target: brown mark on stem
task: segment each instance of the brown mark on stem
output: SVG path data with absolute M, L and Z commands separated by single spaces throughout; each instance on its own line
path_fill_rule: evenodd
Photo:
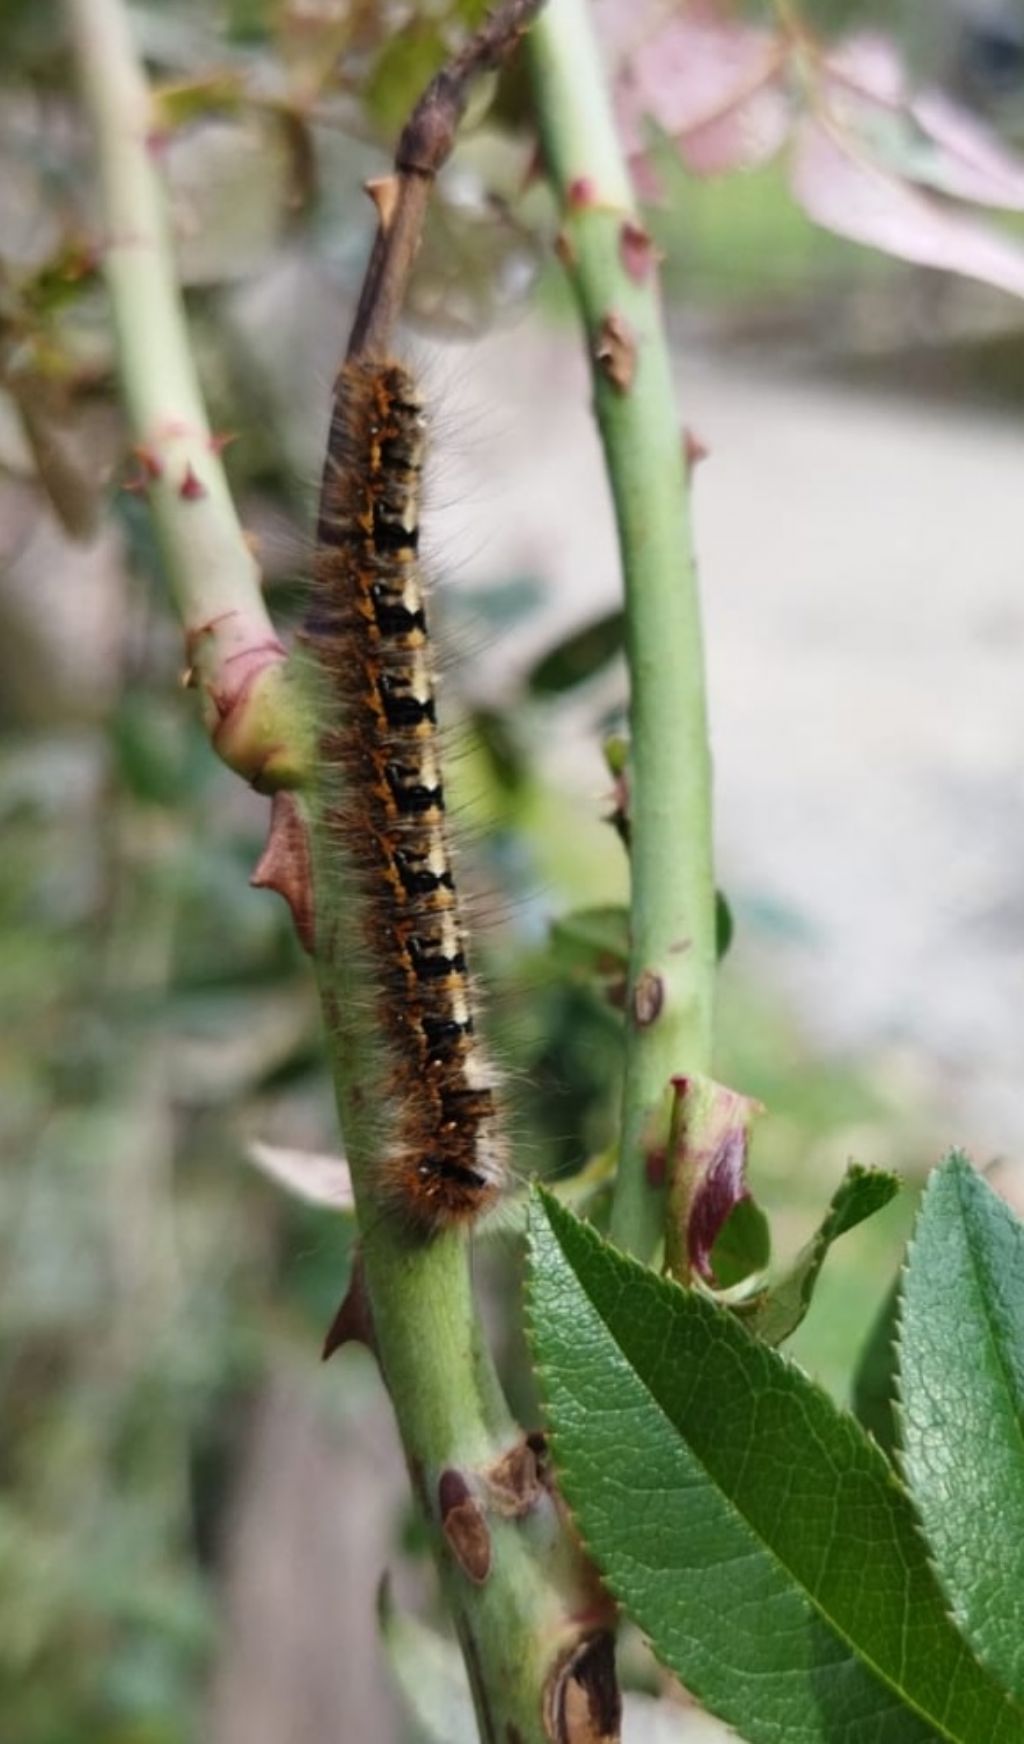
M 482 1585 L 490 1572 L 492 1548 L 490 1532 L 484 1511 L 472 1492 L 463 1474 L 454 1468 L 449 1468 L 441 1473 L 438 1488 L 438 1505 L 445 1538 L 460 1569 L 476 1585 Z
M 567 231 L 561 229 L 556 236 L 554 244 L 554 250 L 556 257 L 568 273 L 575 268 L 577 260 L 577 252 L 575 244 Z
M 638 976 L 632 992 L 632 1012 L 634 1020 L 638 1027 L 646 1027 L 654 1023 L 662 1011 L 664 1003 L 664 984 L 661 977 L 653 970 L 643 969 Z
M 520 1518 L 529 1512 L 547 1491 L 542 1480 L 539 1460 L 530 1438 L 524 1437 L 517 1442 L 482 1474 L 486 1484 L 489 1504 L 495 1512 L 507 1518 Z
M 602 319 L 594 354 L 596 362 L 606 379 L 621 393 L 628 393 L 635 377 L 637 357 L 635 336 L 625 318 L 618 311 L 608 311 Z
M 547 1734 L 554 1744 L 615 1744 L 620 1735 L 621 1702 L 615 1670 L 614 1639 L 610 1632 L 602 1630 L 578 1643 L 558 1661 L 550 1674 L 544 1694 L 544 1721 Z

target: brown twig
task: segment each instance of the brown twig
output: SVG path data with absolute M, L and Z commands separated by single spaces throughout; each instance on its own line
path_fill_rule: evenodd
M 543 4 L 543 0 L 503 0 L 428 85 L 399 137 L 393 174 L 366 186 L 377 207 L 379 223 L 348 346 L 348 358 L 384 356 L 403 304 L 410 271 L 418 249 L 426 210 L 436 177 L 452 151 L 472 83 L 480 74 L 500 69 Z

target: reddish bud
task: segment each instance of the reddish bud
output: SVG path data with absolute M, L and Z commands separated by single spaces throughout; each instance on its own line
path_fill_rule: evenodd
M 736 1205 L 749 1197 L 746 1175 L 751 1126 L 762 1108 L 758 1102 L 698 1075 L 671 1079 L 675 1100 L 669 1143 L 669 1201 L 666 1234 L 666 1255 L 671 1273 L 685 1283 L 695 1274 L 707 1282 L 715 1282 L 711 1260 L 714 1243 Z
M 645 1178 L 649 1186 L 654 1189 L 659 1189 L 665 1184 L 667 1155 L 666 1148 L 662 1146 L 648 1151 L 645 1158 Z

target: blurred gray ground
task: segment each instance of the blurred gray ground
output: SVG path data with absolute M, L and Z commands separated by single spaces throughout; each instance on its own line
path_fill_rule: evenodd
M 867 388 L 765 357 L 727 356 L 696 340 L 677 347 L 680 414 L 711 450 L 695 476 L 695 516 L 707 641 L 720 877 L 741 916 L 739 947 L 792 997 L 821 1048 L 897 1055 L 950 1139 L 970 1145 L 979 1161 L 1024 1145 L 1024 623 L 1019 506 L 1024 442 L 1014 416 L 877 386 Z M 454 586 L 467 551 L 473 581 L 540 572 L 552 588 L 543 619 L 529 622 L 529 649 L 544 647 L 555 630 L 610 609 L 619 589 L 613 533 L 581 361 L 571 337 L 525 329 L 489 339 L 453 369 L 454 439 L 441 461 L 439 553 L 455 553 Z M 551 759 L 590 802 L 607 786 L 597 755 L 593 711 Z M 507 647 L 487 650 L 481 687 L 499 681 Z

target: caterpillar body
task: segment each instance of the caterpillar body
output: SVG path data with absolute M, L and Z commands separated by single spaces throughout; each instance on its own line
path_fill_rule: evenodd
M 384 1088 L 390 1111 L 387 1136 L 374 1171 L 374 1196 L 425 1232 L 472 1221 L 493 1204 L 504 1185 L 505 1165 L 493 1077 L 476 1032 L 474 1001 L 447 826 L 425 590 L 418 552 L 425 416 L 413 382 L 405 367 L 394 361 L 349 360 L 337 382 L 318 521 L 313 600 L 305 634 L 328 689 L 320 749 L 322 765 L 332 773 L 323 825 L 345 860 L 359 921 L 367 972 L 378 990 L 377 1012 L 387 1066 Z

